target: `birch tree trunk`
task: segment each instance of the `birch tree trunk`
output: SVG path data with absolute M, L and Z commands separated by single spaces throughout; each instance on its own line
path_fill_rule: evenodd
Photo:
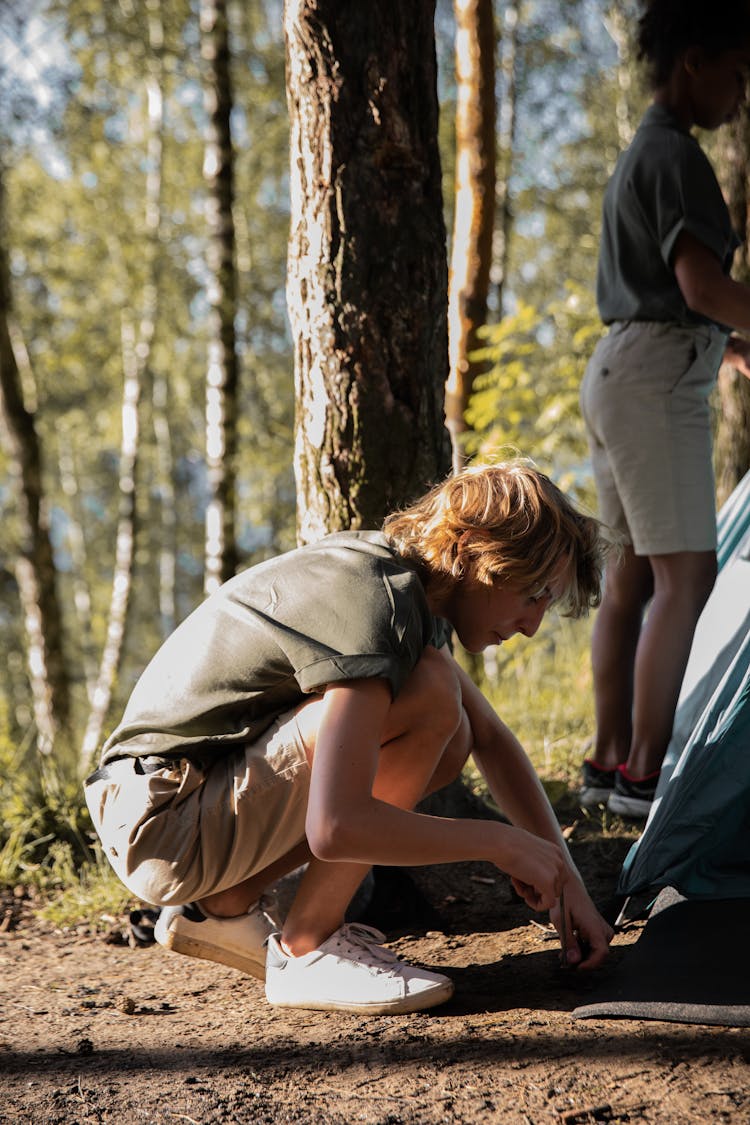
M 287 0 L 285 11 L 288 98 L 291 132 L 291 225 L 286 293 L 295 351 L 296 427 L 295 466 L 298 491 L 298 539 L 305 543 L 339 528 L 378 527 L 386 512 L 414 498 L 450 469 L 450 443 L 443 422 L 443 395 L 447 370 L 445 237 L 437 131 L 438 109 L 434 36 L 434 0 L 383 0 L 375 5 L 346 0 Z
M 717 499 L 722 504 L 750 468 L 750 382 L 727 363 L 720 368 L 718 383 L 718 398 L 719 412 L 715 443 L 715 458 Z M 748 220 L 750 163 L 750 121 L 744 111 L 723 131 L 721 156 L 719 164 L 734 228 L 741 240 L 741 245 L 736 253 L 733 276 L 745 283 L 750 283 L 750 225 Z
M 631 109 L 631 91 L 634 66 L 631 35 L 634 24 L 635 10 L 631 0 L 617 0 L 604 18 L 604 24 L 618 51 L 616 117 L 618 138 L 620 150 L 624 150 L 632 141 L 635 130 Z
M 171 428 L 169 419 L 170 399 L 169 381 L 163 368 L 159 367 L 152 371 L 152 419 L 156 457 L 156 489 L 159 506 L 160 539 L 158 568 L 159 578 L 159 593 L 158 598 L 161 634 L 165 639 L 176 627 L 176 543 L 177 525 Z M 161 0 L 146 0 L 151 57 L 150 72 L 147 76 L 148 97 L 153 108 L 149 133 L 150 162 L 153 180 L 147 192 L 152 213 L 152 222 L 155 243 L 159 244 L 162 221 L 161 193 L 162 141 L 164 124 L 162 107 L 164 75 L 163 70 L 164 33 Z M 155 252 L 153 278 L 158 290 L 158 256 Z
M 113 577 L 105 638 L 81 750 L 81 770 L 85 775 L 100 745 L 121 658 L 129 609 L 136 536 L 137 475 L 139 448 L 139 405 L 141 396 L 142 368 L 136 349 L 135 331 L 129 321 L 124 321 L 122 329 L 123 341 L 122 346 L 124 374 L 122 413 L 122 430 L 119 469 L 119 505 Z
M 156 453 L 157 492 L 160 509 L 161 531 L 159 554 L 159 609 L 161 637 L 165 638 L 171 634 L 176 626 L 176 539 L 177 533 L 176 510 L 176 495 L 174 481 L 174 463 L 169 415 L 170 389 L 168 380 L 164 372 L 154 373 L 152 392 L 152 414 Z
M 460 469 L 465 460 L 461 438 L 468 428 L 464 416 L 475 379 L 481 368 L 471 356 L 479 345 L 478 330 L 486 322 L 495 215 L 495 120 L 495 26 L 492 0 L 454 0 L 456 23 L 456 70 L 457 92 L 456 129 L 456 188 L 454 228 L 449 287 L 449 375 L 446 390 L 446 419 L 452 439 L 454 470 Z
M 42 477 L 42 455 L 33 415 L 26 407 L 19 368 L 11 338 L 12 305 L 2 173 L 0 168 L 0 404 L 2 408 L 3 434 L 10 451 L 10 464 L 15 467 L 21 534 L 20 552 L 15 565 L 15 574 L 23 612 L 27 644 L 27 663 L 39 752 L 45 756 L 71 745 L 71 709 L 70 686 L 65 662 L 63 622 Z
M 162 43 L 159 0 L 149 0 L 149 20 L 150 48 L 146 79 L 147 127 L 147 164 L 144 233 L 146 264 L 141 316 L 137 327 L 124 315 L 121 328 L 123 373 L 122 426 L 119 469 L 119 505 L 113 578 L 105 639 L 81 749 L 81 770 L 85 773 L 100 745 L 122 657 L 130 606 L 137 531 L 137 491 L 140 439 L 140 406 L 144 381 L 150 362 L 158 315 L 158 286 L 156 278 L 161 215 L 163 136 Z
M 87 569 L 87 553 L 83 525 L 81 497 L 74 450 L 70 435 L 62 423 L 57 432 L 58 466 L 61 489 L 67 500 L 67 537 L 72 563 L 73 604 L 75 612 L 75 626 L 77 631 L 87 695 L 89 704 L 93 703 L 96 685 L 97 667 L 92 627 L 92 610 L 89 586 L 86 579 Z
M 206 388 L 206 454 L 209 494 L 206 518 L 204 593 L 209 594 L 235 573 L 237 564 L 235 521 L 236 485 L 238 362 L 236 350 L 235 323 L 237 299 L 237 279 L 235 261 L 235 233 L 233 217 L 234 173 L 230 121 L 232 106 L 229 33 L 225 0 L 202 0 L 200 14 L 202 55 L 206 65 L 205 105 L 209 120 L 204 157 L 204 174 L 209 190 L 206 215 L 209 229 L 208 263 L 211 277 L 209 295 L 211 311 Z

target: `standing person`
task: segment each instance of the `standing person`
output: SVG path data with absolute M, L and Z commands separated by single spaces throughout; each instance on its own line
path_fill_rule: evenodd
M 532 909 L 552 911 L 568 963 L 587 969 L 603 961 L 612 933 L 588 897 L 535 772 L 519 743 L 452 656 L 445 642 L 451 627 L 471 653 L 520 633 L 532 637 L 552 602 L 576 616 L 598 601 L 601 569 L 599 523 L 577 511 L 550 480 L 523 462 L 466 469 L 386 521 L 382 532 L 341 532 L 248 569 L 223 585 L 183 622 L 146 667 L 86 789 L 88 807 L 110 863 L 133 895 L 163 907 L 154 936 L 173 951 L 224 963 L 266 980 L 267 1000 L 277 1005 L 377 1013 L 428 1008 L 447 999 L 454 989 L 449 977 L 402 963 L 382 945 L 383 935 L 370 927 L 343 923 L 347 906 L 371 864 L 414 865 L 481 859 L 498 865 Z M 413 811 L 420 799 L 455 778 L 471 752 L 510 823 L 438 818 Z M 260 897 L 273 882 L 308 859 L 309 863 L 280 934 L 260 906 Z
M 622 154 L 605 194 L 597 286 L 599 312 L 610 330 L 596 348 L 584 375 L 580 400 L 587 427 L 602 520 L 623 534 L 625 549 L 607 567 L 604 596 L 594 627 L 592 650 L 597 727 L 593 757 L 584 761 L 581 803 L 591 805 L 606 800 L 611 811 L 644 817 L 649 811 L 672 730 L 675 710 L 696 624 L 716 577 L 716 516 L 708 397 L 723 358 L 749 376 L 747 342 L 729 333 L 731 329 L 750 331 L 750 289 L 728 277 L 737 240 L 714 171 L 690 129 L 714 130 L 737 115 L 744 103 L 750 59 L 750 8 L 744 0 L 650 0 L 638 23 L 637 52 L 648 67 L 654 97 L 629 148 Z

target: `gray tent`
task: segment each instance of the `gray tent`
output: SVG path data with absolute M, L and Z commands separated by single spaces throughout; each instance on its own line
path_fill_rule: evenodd
M 748 473 L 719 513 L 719 577 L 699 622 L 680 694 L 674 729 L 651 812 L 642 835 L 626 857 L 618 889 L 624 896 L 669 885 L 688 898 L 750 897 L 750 477 Z

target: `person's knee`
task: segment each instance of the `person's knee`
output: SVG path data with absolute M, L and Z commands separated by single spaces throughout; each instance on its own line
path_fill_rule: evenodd
M 456 780 L 460 775 L 472 750 L 472 733 L 468 717 L 465 710 L 461 707 L 461 716 L 457 729 L 446 745 L 430 781 L 426 795 L 435 792 Z
M 460 686 L 454 663 L 438 650 L 427 647 L 407 682 L 407 688 L 415 718 L 423 730 L 429 730 L 447 744 L 457 732 L 464 716 Z
M 622 614 L 640 613 L 650 600 L 654 589 L 653 573 L 648 558 L 634 555 L 632 548 L 627 548 L 623 553 L 622 559 L 608 567 L 605 576 L 604 601 L 609 610 Z
M 701 608 L 705 605 L 715 585 L 718 572 L 718 565 L 715 553 L 706 557 L 699 568 L 699 572 L 696 584 L 696 596 Z
M 707 602 L 715 584 L 718 570 L 716 554 L 712 552 L 686 552 L 679 555 L 662 557 L 655 560 L 654 569 L 657 595 L 676 607 L 681 606 L 693 616 L 698 616 Z

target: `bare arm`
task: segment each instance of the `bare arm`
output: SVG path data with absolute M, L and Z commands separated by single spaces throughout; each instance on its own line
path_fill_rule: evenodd
M 565 885 L 566 928 L 569 944 L 566 952 L 569 963 L 578 963 L 585 968 L 591 968 L 601 963 L 607 954 L 613 931 L 596 909 L 588 894 L 570 855 L 555 816 L 533 766 L 517 739 L 500 719 L 471 679 L 459 668 L 465 707 L 474 733 L 474 758 L 486 781 L 495 801 L 512 822 L 537 836 L 557 844 L 566 864 L 567 874 Z M 576 935 L 586 939 L 590 947 L 590 955 L 584 960 Z M 563 929 L 558 908 L 551 913 L 559 933 Z
M 683 231 L 678 237 L 675 248 L 673 263 L 675 276 L 686 303 L 692 311 L 742 332 L 750 332 L 750 287 L 736 281 L 724 274 L 719 260 L 713 252 L 690 233 Z M 730 336 L 724 358 L 744 375 L 750 379 L 750 342 L 736 336 Z
M 605 957 L 612 931 L 594 909 L 568 853 L 553 812 L 531 764 L 515 738 L 452 658 L 446 656 L 459 680 L 482 768 L 486 770 L 493 795 L 515 824 L 427 816 L 396 805 L 384 798 L 377 775 L 381 733 L 391 701 L 388 686 L 380 680 L 363 680 L 330 687 L 325 693 L 322 717 L 317 731 L 306 826 L 307 837 L 314 854 L 321 859 L 394 865 L 416 865 L 477 859 L 489 861 L 510 876 L 516 889 L 533 909 L 551 911 L 562 929 L 556 910 L 562 888 L 566 887 L 567 932 L 577 932 L 589 941 L 592 951 L 582 966 L 593 967 Z M 581 961 L 580 947 L 574 937 L 567 952 L 570 962 Z M 407 799 L 415 805 L 423 793 L 413 791 Z
M 322 716 L 316 739 L 305 832 L 313 852 L 320 859 L 393 865 L 416 865 L 477 859 L 490 861 L 526 887 L 525 899 L 536 909 L 549 910 L 556 904 L 568 873 L 559 843 L 505 824 L 477 820 L 434 817 L 399 807 L 383 798 L 377 775 L 381 734 L 391 700 L 388 686 L 381 680 L 362 680 L 329 687 L 324 696 Z M 409 804 L 417 804 L 422 791 L 408 794 Z

